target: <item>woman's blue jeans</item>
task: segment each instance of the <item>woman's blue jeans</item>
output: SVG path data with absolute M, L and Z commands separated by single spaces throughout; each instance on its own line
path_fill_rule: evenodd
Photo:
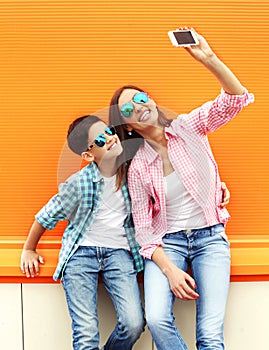
M 62 281 L 66 295 L 66 298 L 72 322 L 73 338 L 73 350 L 99 350 L 99 338 L 97 304 L 97 298 L 98 276 L 100 276 L 113 302 L 117 317 L 117 325 L 105 344 L 104 350 L 129 350 L 140 336 L 144 329 L 145 323 L 144 316 L 133 258 L 126 249 L 114 249 L 98 247 L 88 247 L 80 246 L 67 263 Z
M 187 230 L 165 235 L 163 239 L 163 247 L 166 254 L 177 267 L 185 271 L 191 266 L 192 274 L 197 286 L 197 291 L 200 297 L 196 302 L 196 345 L 199 350 L 207 350 L 212 349 L 216 350 L 224 349 L 223 329 L 227 297 L 228 293 L 230 277 L 230 249 L 222 223 L 208 228 L 192 230 Z M 146 259 L 144 279 L 145 297 L 145 310 L 148 327 L 158 350 L 186 350 L 187 347 L 178 330 L 174 323 L 173 308 L 175 298 L 169 287 L 169 283 L 167 278 L 160 269 L 152 260 Z M 183 323 L 184 319 L 179 320 Z

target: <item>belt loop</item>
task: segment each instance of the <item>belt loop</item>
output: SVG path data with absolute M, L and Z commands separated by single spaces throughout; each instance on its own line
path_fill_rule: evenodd
M 211 226 L 210 229 L 210 236 L 213 236 L 214 234 L 214 227 L 216 226 Z

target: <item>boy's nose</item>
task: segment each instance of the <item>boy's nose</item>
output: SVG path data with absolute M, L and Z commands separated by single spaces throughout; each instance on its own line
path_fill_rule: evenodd
M 108 143 L 112 140 L 114 135 L 110 135 L 106 134 L 105 133 L 106 143 Z

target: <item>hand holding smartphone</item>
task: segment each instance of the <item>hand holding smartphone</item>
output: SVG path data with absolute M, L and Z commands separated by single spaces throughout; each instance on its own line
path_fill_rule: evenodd
M 168 32 L 168 35 L 172 43 L 175 47 L 181 47 L 179 46 L 185 47 L 199 44 L 199 42 L 195 34 L 194 30 L 190 29 L 176 29 L 176 30 Z

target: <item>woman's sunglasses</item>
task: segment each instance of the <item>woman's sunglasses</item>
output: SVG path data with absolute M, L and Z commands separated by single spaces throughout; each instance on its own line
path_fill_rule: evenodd
M 134 109 L 134 106 L 132 102 L 128 102 L 121 107 L 120 111 L 123 116 L 127 118 L 131 117 L 133 113 Z M 149 100 L 149 98 L 147 94 L 143 92 L 139 92 L 133 96 L 132 101 L 138 104 L 143 104 L 148 102 Z
M 108 136 L 115 135 L 116 133 L 116 131 L 114 127 L 112 126 L 107 126 L 104 131 L 104 133 L 99 134 L 94 140 L 92 144 L 88 146 L 88 150 L 89 150 L 95 146 L 93 145 L 95 145 L 101 148 L 102 147 L 106 144 L 106 138 L 105 134 L 110 135 Z

